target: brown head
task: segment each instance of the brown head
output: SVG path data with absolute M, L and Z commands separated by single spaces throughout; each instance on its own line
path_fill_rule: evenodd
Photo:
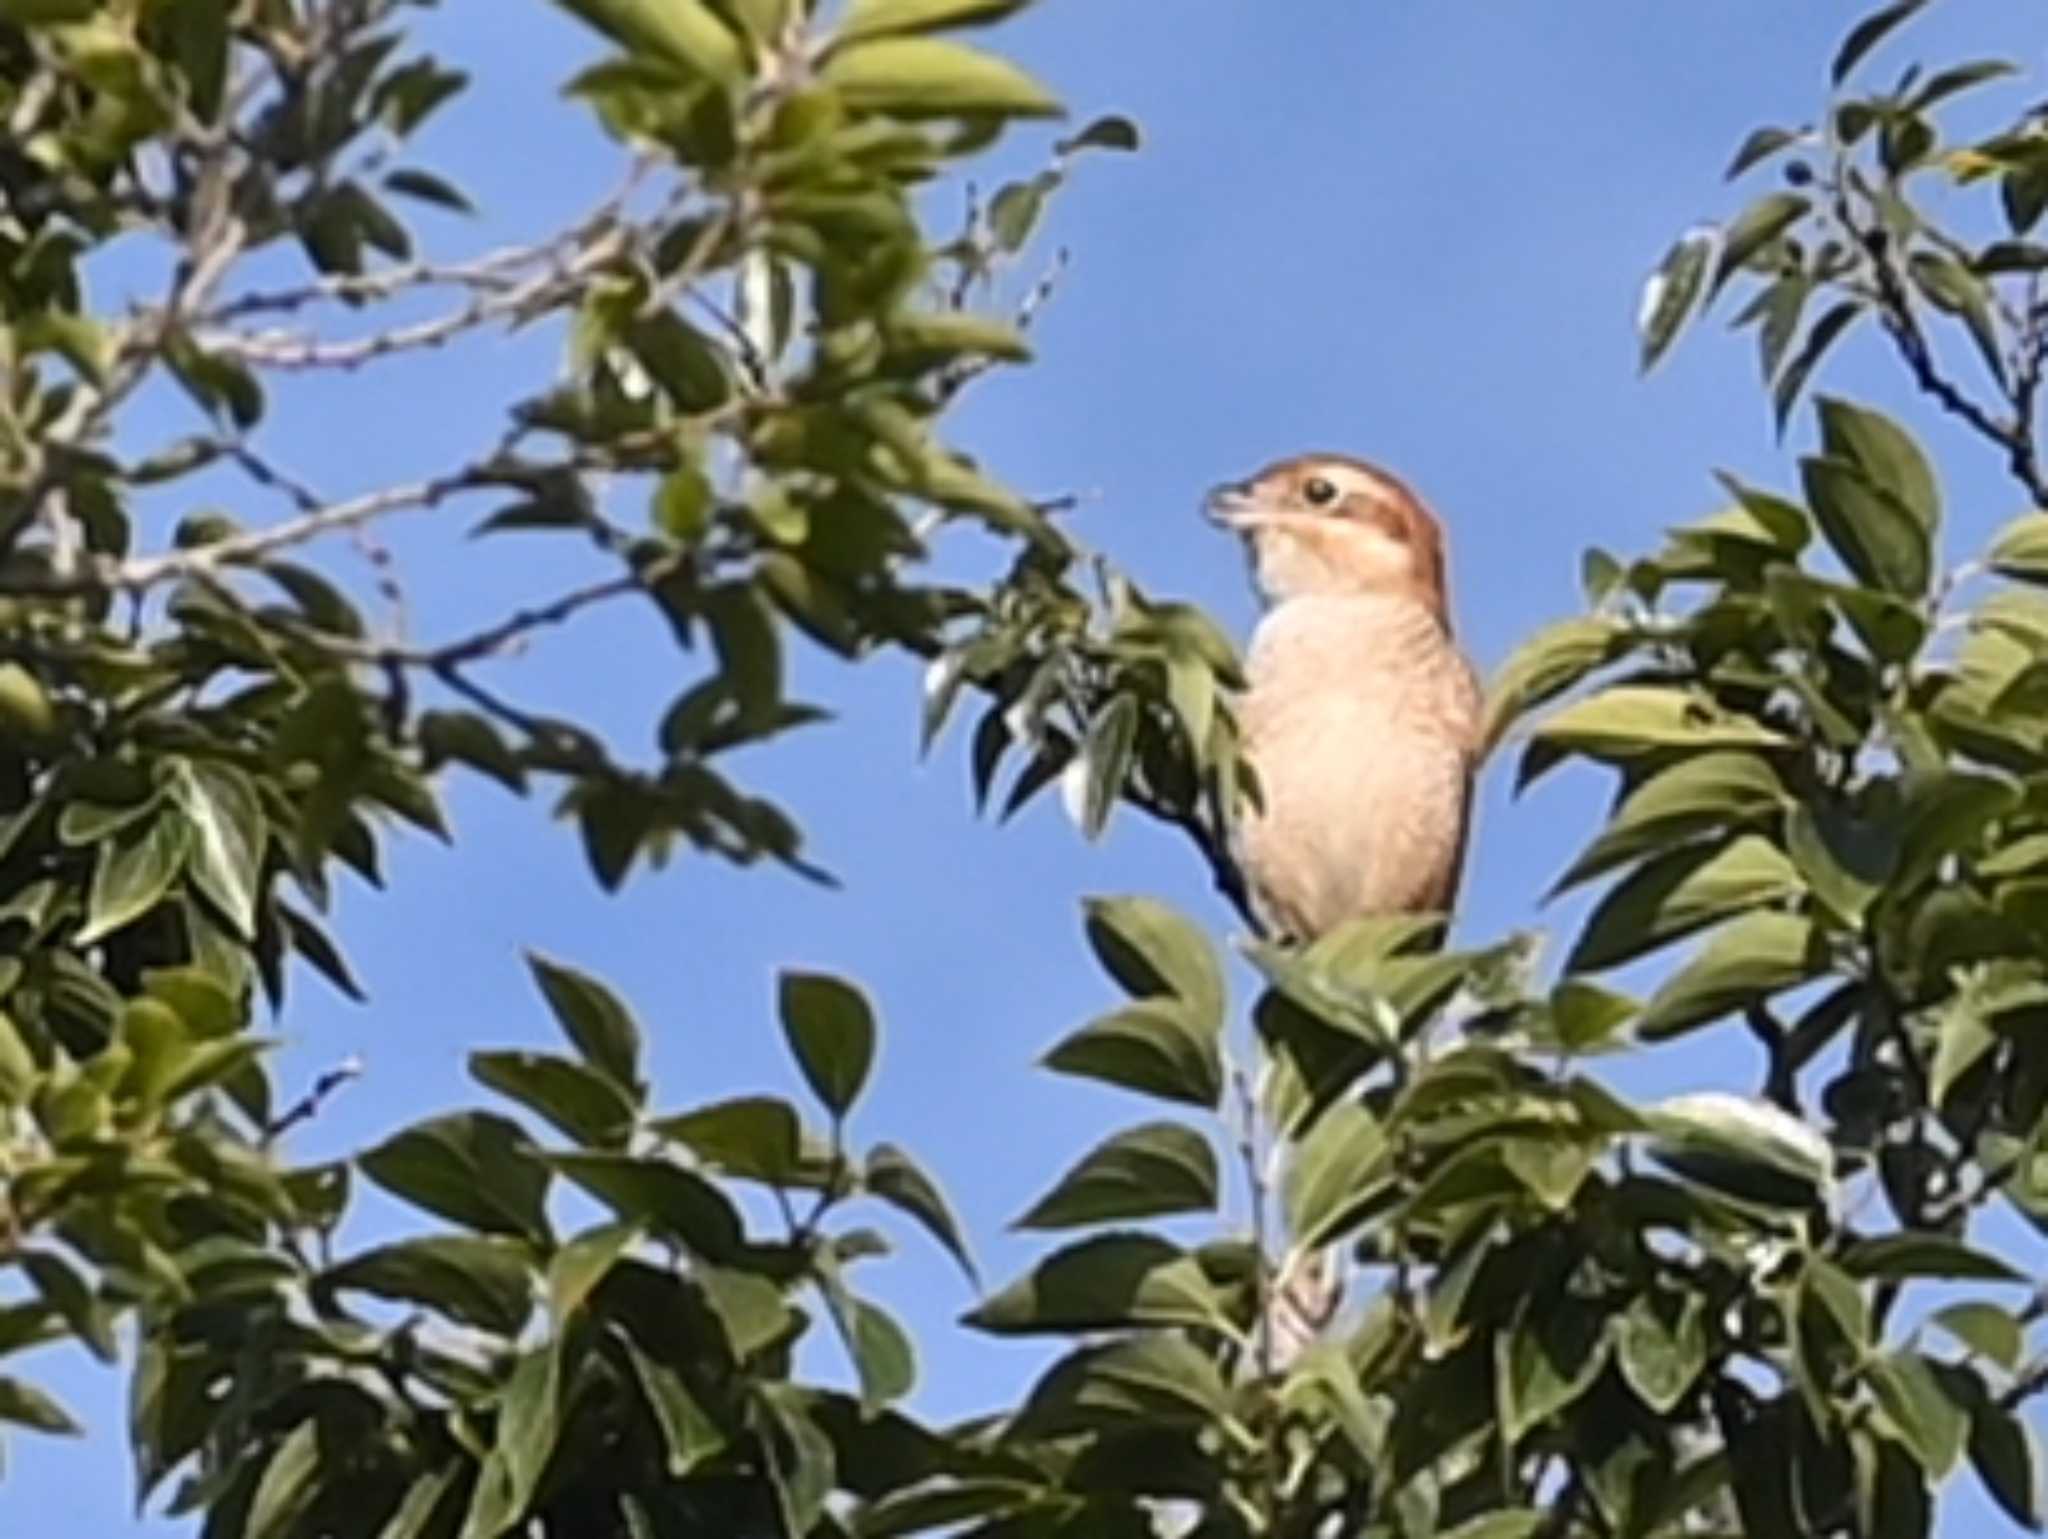
M 1209 494 L 1205 512 L 1214 521 L 1241 534 L 1247 542 L 1258 587 L 1270 604 L 1305 595 L 1367 594 L 1409 597 L 1429 610 L 1450 631 L 1444 535 L 1440 523 L 1408 486 L 1387 472 L 1365 462 L 1341 455 L 1311 454 L 1275 462 L 1243 482 L 1220 485 Z

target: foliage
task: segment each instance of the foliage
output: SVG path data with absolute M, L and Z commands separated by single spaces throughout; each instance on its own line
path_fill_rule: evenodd
M 465 206 L 406 144 L 465 77 L 406 46 L 402 0 L 0 0 L 0 819 L 0 1358 L 65 1338 L 128 1366 L 137 1485 L 221 1539 L 768 1534 L 1363 1534 L 1379 1539 L 1927 1534 L 1941 1484 L 1965 1462 L 2015 1520 L 2039 1527 L 2044 1497 L 2024 1405 L 2047 1382 L 2021 1269 L 1980 1232 L 1994 1206 L 2046 1224 L 2043 891 L 2048 889 L 2048 512 L 2026 513 L 1974 564 L 1949 558 L 1940 477 L 1904 426 L 1824 392 L 1796 497 L 1722 478 L 1730 502 L 1637 561 L 1588 554 L 1588 611 L 1533 636 L 1495 679 L 1489 734 L 1520 739 L 1519 782 L 1584 759 L 1614 773 L 1614 809 L 1557 886 L 1605 884 L 1554 978 L 1520 941 L 1445 953 L 1426 917 L 1363 921 L 1297 950 L 1247 942 L 1260 987 L 1237 1023 L 1219 948 L 1191 922 L 1142 896 L 1091 902 L 1086 934 L 1123 1000 L 1050 1048 L 1045 1066 L 1146 1097 L 1154 1111 L 1080 1156 L 1016 1222 L 1058 1238 L 1028 1274 L 992 1285 L 965 1324 L 1070 1344 L 1016 1403 L 952 1428 L 910 1414 L 920 1334 L 865 1296 L 860 1270 L 905 1223 L 981 1279 L 935 1177 L 865 1125 L 879 1023 L 856 985 L 788 973 L 777 1010 L 807 1104 L 761 1095 L 663 1110 L 631 1007 L 567 961 L 528 959 L 562 1048 L 471 1056 L 489 1103 L 398 1130 L 348 1164 L 295 1166 L 286 1139 L 346 1070 L 280 1107 L 253 1023 L 296 959 L 355 989 L 324 918 L 339 870 L 374 879 L 392 820 L 444 834 L 436 786 L 458 771 L 553 795 L 607 889 L 682 850 L 813 871 L 794 819 L 732 778 L 733 751 L 819 719 L 783 687 L 786 646 L 923 660 L 927 739 L 971 696 L 974 792 L 1011 810 L 1057 780 L 1086 833 L 1127 804 L 1174 825 L 1241 904 L 1228 841 L 1241 796 L 1230 645 L 1199 611 L 1145 594 L 941 436 L 946 407 L 995 365 L 1019 363 L 1048 279 L 1005 321 L 991 299 L 1082 154 L 1137 146 L 1123 118 L 1093 121 L 946 236 L 926 230 L 923 193 L 997 138 L 1059 114 L 1049 91 L 963 29 L 1005 19 L 1023 0 L 565 0 L 612 51 L 567 88 L 624 145 L 630 172 L 587 218 L 537 244 L 455 263 L 420 256 L 400 205 Z M 1937 109 L 2009 71 L 1973 63 L 1854 95 L 1864 57 L 1921 6 L 1906 0 L 1853 28 L 1821 127 L 1752 135 L 1734 170 L 1782 163 L 1787 186 L 1675 244 L 1644 298 L 1644 362 L 1738 281 L 1781 424 L 1849 326 L 1875 320 L 1919 389 L 1985 440 L 2039 509 L 2048 119 L 1945 148 Z M 548 322 L 567 335 L 567 376 L 509 400 L 499 439 L 418 480 L 335 501 L 273 464 L 260 443 L 276 380 Z M 462 500 L 512 562 L 548 540 L 598 552 L 609 575 L 432 646 L 396 640 L 309 559 L 319 541 Z M 653 604 L 697 669 L 633 765 L 591 728 L 508 699 L 490 669 L 508 646 L 608 604 Z M 1598 1071 L 1603 1057 L 1735 1029 L 1762 1047 L 1762 1088 L 1630 1105 Z M 161 299 L 120 317 L 92 307 L 84 269 L 123 242 L 169 255 Z M 421 1229 L 356 1252 L 338 1238 L 358 1175 L 421 1210 Z M 196 425 L 173 442 L 135 443 L 134 397 L 159 377 L 184 387 Z M 45 1389 L 0 1375 L 0 1421 L 77 1431 Z M 287 512 L 265 523 L 188 509 L 224 475 Z M 805 1381 L 794 1358 L 820 1316 L 845 1349 L 841 1387 Z M 939 581 L 933 556 L 958 540 L 998 555 L 991 583 Z M 1995 190 L 2003 229 L 1985 238 L 1944 199 L 1948 186 Z M 295 287 L 250 287 L 247 259 L 276 247 L 309 268 Z M 139 544 L 140 511 L 188 510 L 164 548 Z M 1646 1000 L 1603 977 L 1645 958 L 1664 965 Z

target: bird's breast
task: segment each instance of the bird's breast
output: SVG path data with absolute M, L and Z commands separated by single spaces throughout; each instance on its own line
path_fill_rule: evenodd
M 1263 806 L 1246 820 L 1243 845 L 1247 872 L 1278 925 L 1295 934 L 1316 934 L 1357 915 L 1439 907 L 1448 901 L 1461 857 L 1479 702 L 1471 671 L 1433 615 L 1418 605 L 1397 600 L 1295 600 L 1272 611 L 1259 626 L 1248 661 L 1248 689 L 1241 706 L 1246 750 L 1259 779 Z

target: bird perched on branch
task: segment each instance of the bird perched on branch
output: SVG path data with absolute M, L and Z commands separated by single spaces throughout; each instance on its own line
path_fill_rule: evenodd
M 1337 455 L 1306 455 L 1272 464 L 1245 481 L 1217 487 L 1207 499 L 1209 517 L 1243 537 L 1265 609 L 1252 638 L 1241 710 L 1246 753 L 1258 777 L 1262 806 L 1247 812 L 1239 854 L 1259 917 L 1281 937 L 1305 943 L 1355 917 L 1449 910 L 1456 895 L 1467 840 L 1471 787 L 1479 750 L 1480 694 L 1474 670 L 1455 644 L 1449 614 L 1444 533 L 1436 518 L 1401 480 L 1370 464 Z

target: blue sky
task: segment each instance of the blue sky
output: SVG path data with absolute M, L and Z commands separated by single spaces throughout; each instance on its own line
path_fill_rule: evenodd
M 1540 622 L 1575 610 L 1581 548 L 1645 549 L 1663 525 L 1713 510 L 1712 466 L 1789 484 L 1792 452 L 1774 444 L 1748 341 L 1701 332 L 1648 382 L 1636 378 L 1631 322 L 1641 278 L 1680 227 L 1737 206 L 1718 175 L 1749 127 L 1811 114 L 1851 7 L 1726 0 L 1716 4 L 1255 4 L 1242 0 L 1048 0 L 998 36 L 1084 115 L 1121 110 L 1144 126 L 1144 154 L 1086 161 L 1046 232 L 1075 262 L 1039 329 L 1040 364 L 976 387 L 957 432 L 1017 487 L 1085 495 L 1073 527 L 1154 590 L 1203 602 L 1241 636 L 1252 618 L 1239 555 L 1193 516 L 1199 489 L 1279 455 L 1322 446 L 1383 460 L 1417 485 L 1449 523 L 1460 634 L 1486 669 Z M 1232 928 L 1188 851 L 1151 826 L 1125 818 L 1098 847 L 1083 845 L 1049 797 L 1006 829 L 974 817 L 958 738 L 917 761 L 917 670 L 890 658 L 855 669 L 806 654 L 797 687 L 840 715 L 750 758 L 745 773 L 796 812 L 841 891 L 687 859 L 609 899 L 595 890 L 572 831 L 488 785 L 454 784 L 455 850 L 400 837 L 386 895 L 346 891 L 337 925 L 373 1000 L 359 1008 L 302 979 L 280 1024 L 287 1088 L 356 1053 L 368 1071 L 296 1144 L 304 1158 L 346 1153 L 424 1114 L 481 1101 L 462 1071 L 469 1049 L 551 1042 L 519 955 L 529 945 L 609 978 L 641 1013 L 663 1110 L 762 1088 L 798 1092 L 772 1020 L 773 973 L 785 965 L 841 971 L 868 987 L 886 1023 L 882 1059 L 856 1133 L 906 1143 L 940 1175 L 998 1283 L 1040 1249 L 1004 1228 L 1096 1136 L 1149 1114 L 1138 1102 L 1028 1070 L 1053 1039 L 1113 1002 L 1080 937 L 1082 895 L 1143 891 L 1182 905 L 1221 935 Z M 449 0 L 422 28 L 477 84 L 424 138 L 424 159 L 458 174 L 485 212 L 479 221 L 420 220 L 445 251 L 470 251 L 543 231 L 598 199 L 616 176 L 616 154 L 555 91 L 591 48 L 541 0 Z M 497 424 L 508 384 L 552 370 L 556 341 L 550 336 L 482 343 L 288 393 L 266 444 L 275 457 L 333 497 L 437 467 L 480 446 Z M 85 1443 L 13 1438 L 0 1492 L 0 1529 L 79 1539 L 186 1531 L 132 1516 L 118 1374 L 65 1356 L 35 1360 L 94 1431 Z M 1515 804 L 1497 763 L 1484 788 L 1460 932 L 1475 941 L 1571 918 L 1533 904 L 1592 828 L 1602 789 L 1586 771 L 1555 777 Z M 525 701 L 574 707 L 639 747 L 692 669 L 645 620 L 620 614 L 544 640 L 493 678 Z M 516 596 L 546 597 L 575 574 L 555 545 L 460 541 L 469 512 L 441 512 L 390 528 L 420 640 L 456 634 Z M 936 1417 L 982 1409 L 1026 1379 L 1039 1351 L 970 1337 L 946 1322 L 972 1302 L 955 1272 L 910 1234 L 867 1284 L 914 1323 L 925 1363 L 916 1406 Z M 2038 99 L 2041 51 L 1996 0 L 1944 0 L 1888 57 L 2019 53 Z M 1914 404 L 1911 417 L 1945 466 L 1957 549 L 1977 543 L 2016 506 L 1987 456 Z M 1733 1034 L 1637 1069 L 1642 1087 L 1753 1086 L 1749 1040 Z M 1893 366 L 1867 341 L 1842 349 L 1827 385 L 1884 404 L 1906 404 Z M 1966 1471 L 1953 1486 L 1947 1533 L 1999 1530 Z M 410 1220 L 371 1197 L 352 1232 L 369 1241 Z M 1020 138 L 995 168 L 1032 168 L 1044 140 Z M 340 543 L 327 565 L 362 585 L 360 558 Z

